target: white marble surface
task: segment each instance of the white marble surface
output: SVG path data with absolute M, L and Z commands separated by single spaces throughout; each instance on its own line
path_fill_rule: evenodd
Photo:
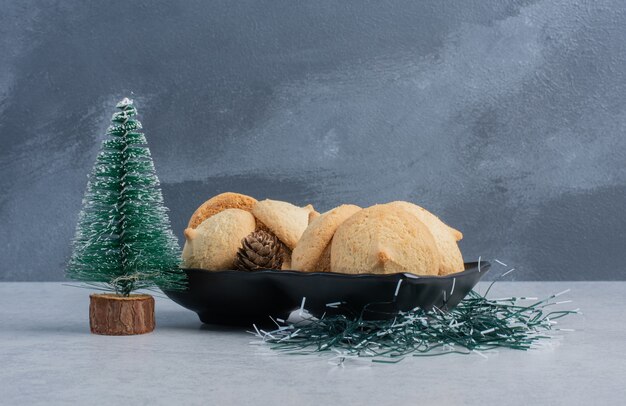
M 576 329 L 542 349 L 527 352 L 502 350 L 485 359 L 477 355 L 447 355 L 442 357 L 408 358 L 397 364 L 347 363 L 344 368 L 330 365 L 327 356 L 290 356 L 277 354 L 264 347 L 249 345 L 253 337 L 239 330 L 203 326 L 194 314 L 166 299 L 157 299 L 157 330 L 152 334 L 129 337 L 111 337 L 90 335 L 88 325 L 88 291 L 55 283 L 0 283 L 0 405 L 64 404 L 193 404 L 216 405 L 245 404 L 301 405 L 354 404 L 397 405 L 413 404 L 461 405 L 466 404 L 495 405 L 579 404 L 590 405 L 622 404 L 626 398 L 626 326 L 623 310 L 626 306 L 626 282 L 561 282 L 557 283 L 499 282 L 492 291 L 495 296 L 522 295 L 545 296 L 571 287 L 568 296 L 585 314 L 567 318 L 562 326 Z

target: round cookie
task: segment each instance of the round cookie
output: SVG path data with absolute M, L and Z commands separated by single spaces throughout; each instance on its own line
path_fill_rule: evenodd
M 338 227 L 346 220 L 362 208 L 354 205 L 341 205 L 320 215 L 313 219 L 300 238 L 292 254 L 292 268 L 295 270 L 310 272 L 319 271 L 317 266 L 321 259 L 323 253 L 331 241 Z M 323 271 L 326 266 L 323 264 L 319 264 Z
M 308 224 L 312 224 L 310 223 L 315 219 L 320 216 L 320 213 L 314 210 L 309 213 L 308 222 Z
M 256 222 L 254 216 L 247 211 L 239 209 L 226 209 L 204 220 L 197 228 L 187 228 L 184 233 L 186 240 L 183 252 L 183 263 L 185 267 L 212 270 L 219 270 L 234 269 L 234 263 L 238 249 L 242 246 L 240 241 L 256 229 Z
M 251 211 L 252 207 L 257 203 L 257 200 L 249 196 L 241 194 L 228 192 L 214 196 L 198 207 L 191 217 L 188 224 L 188 228 L 195 228 L 205 220 L 210 217 L 224 210 L 234 208 L 241 209 L 247 211 Z
M 322 253 L 318 261 L 313 268 L 312 272 L 331 272 L 331 258 L 332 238 L 331 240 Z
M 283 254 L 283 262 L 281 268 L 281 270 L 291 270 L 291 250 L 290 250 L 287 248 L 286 248 L 284 253 Z
M 338 227 L 332 240 L 331 257 L 331 272 L 354 274 L 370 273 L 374 274 L 411 273 L 419 275 L 437 275 L 440 267 L 440 257 L 433 237 L 427 227 L 414 216 L 399 207 L 384 205 L 375 205 L 357 212 Z
M 413 215 L 424 224 L 426 225 L 433 236 L 440 256 L 440 266 L 438 274 L 443 275 L 460 272 L 464 270 L 464 263 L 462 255 L 456 241 L 462 238 L 461 232 L 450 227 L 441 221 L 438 217 L 421 207 L 411 203 L 403 201 L 398 201 L 386 204 L 389 206 L 400 207 Z
M 310 213 L 314 211 L 313 207 L 309 205 L 305 207 L 299 207 L 286 202 L 267 199 L 257 202 L 252 208 L 252 214 L 283 242 L 289 249 L 293 250 L 304 231 L 308 227 Z

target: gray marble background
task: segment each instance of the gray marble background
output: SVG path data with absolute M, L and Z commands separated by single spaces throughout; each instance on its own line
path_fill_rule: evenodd
M 235 191 L 316 206 L 321 212 L 346 201 L 362 205 L 400 199 L 414 201 L 436 213 L 466 235 L 461 244 L 466 259 L 497 258 L 517 268 L 513 279 L 577 280 L 626 279 L 626 4 L 622 1 L 325 1 L 110 1 L 0 1 L 0 280 L 61 280 L 86 181 L 116 101 L 127 95 L 136 99 L 177 236 L 196 206 L 219 191 Z

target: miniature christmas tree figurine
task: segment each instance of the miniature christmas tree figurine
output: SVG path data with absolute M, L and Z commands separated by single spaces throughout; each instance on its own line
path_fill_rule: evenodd
M 108 139 L 104 140 L 88 183 L 73 245 L 73 251 L 66 273 L 68 278 L 96 285 L 113 292 L 107 294 L 91 295 L 90 322 L 92 332 L 100 334 L 122 335 L 147 333 L 154 329 L 154 299 L 148 295 L 130 295 L 137 289 L 156 287 L 172 290 L 185 288 L 185 274 L 179 269 L 180 253 L 178 242 L 172 231 L 155 170 L 145 136 L 141 132 L 141 123 L 135 118 L 137 111 L 131 99 L 125 98 L 116 105 L 119 111 L 112 115 L 112 124 L 107 130 Z

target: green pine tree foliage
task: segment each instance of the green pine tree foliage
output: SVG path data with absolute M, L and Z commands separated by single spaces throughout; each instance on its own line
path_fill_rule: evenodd
M 125 98 L 116 105 L 118 111 L 112 116 L 112 124 L 107 131 L 108 138 L 104 141 L 89 179 L 73 243 L 73 252 L 66 271 L 67 278 L 97 285 L 125 296 L 138 289 L 158 287 L 164 290 L 184 289 L 186 277 L 180 267 L 180 247 L 172 231 L 146 138 L 140 131 L 143 125 L 134 117 L 138 114 L 132 100 Z

